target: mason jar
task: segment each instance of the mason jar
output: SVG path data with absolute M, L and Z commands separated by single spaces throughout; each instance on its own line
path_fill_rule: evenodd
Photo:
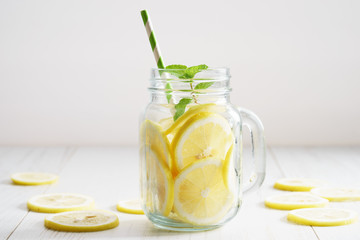
M 237 214 L 242 202 L 242 192 L 257 188 L 262 184 L 265 174 L 265 147 L 262 123 L 254 113 L 236 106 L 230 102 L 230 73 L 228 68 L 213 68 L 199 72 L 191 79 L 177 78 L 176 70 L 170 70 L 152 69 L 149 90 L 151 99 L 140 119 L 140 178 L 142 205 L 144 211 L 149 220 L 157 227 L 164 229 L 182 231 L 196 231 L 213 229 L 221 226 L 230 220 Z M 243 147 L 242 134 L 244 125 L 249 129 L 251 138 L 252 168 L 244 170 L 242 166 L 242 151 Z M 252 177 L 244 180 L 243 174 Z

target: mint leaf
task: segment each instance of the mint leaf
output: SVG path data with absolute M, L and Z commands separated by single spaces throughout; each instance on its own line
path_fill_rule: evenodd
M 197 90 L 202 89 L 206 89 L 212 85 L 213 85 L 214 82 L 203 82 L 198 84 L 197 84 L 194 89 Z
M 194 78 L 196 74 L 208 68 L 208 66 L 204 64 L 196 66 L 193 66 L 188 68 L 184 65 L 177 64 L 173 64 L 166 67 L 166 70 L 162 70 L 169 73 L 181 79 L 190 79 Z
M 167 66 L 165 71 L 175 76 L 180 78 L 180 76 L 183 76 L 185 71 L 182 71 L 188 68 L 186 67 L 188 66 L 177 64 L 173 64 L 175 65 L 169 65 Z
M 168 69 L 175 69 L 173 70 L 178 69 L 187 69 L 187 66 L 186 65 L 174 64 L 173 65 L 169 65 L 165 68 Z
M 194 78 L 196 74 L 202 71 L 207 69 L 208 67 L 207 65 L 203 64 L 202 65 L 194 66 L 190 67 L 185 70 L 185 74 L 182 76 L 180 77 L 183 79 L 190 79 Z
M 176 111 L 174 116 L 173 118 L 175 122 L 185 111 L 186 106 L 194 100 L 191 98 L 183 98 L 175 105 L 175 109 Z

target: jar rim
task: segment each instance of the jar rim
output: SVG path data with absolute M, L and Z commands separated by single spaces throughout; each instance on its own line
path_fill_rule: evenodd
M 230 73 L 230 69 L 226 67 L 219 67 L 215 68 L 209 68 L 205 70 L 203 70 L 195 74 L 195 76 L 190 80 L 203 81 L 224 81 L 229 80 L 231 76 Z M 171 74 L 174 73 L 183 71 L 183 69 L 169 69 L 151 68 L 151 80 L 161 81 L 168 80 L 184 82 L 188 81 L 190 78 L 186 79 L 175 76 L 177 74 Z M 162 74 L 164 73 L 168 73 L 166 75 Z
M 211 70 L 209 71 L 215 70 L 219 70 L 230 71 L 230 68 L 228 67 L 210 67 L 205 70 L 202 71 L 207 71 Z M 180 71 L 184 69 L 171 69 L 155 68 L 151 68 L 151 70 L 178 70 Z

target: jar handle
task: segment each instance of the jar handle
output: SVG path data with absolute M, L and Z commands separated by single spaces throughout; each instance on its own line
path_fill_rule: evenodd
M 254 190 L 260 187 L 263 182 L 265 177 L 266 159 L 266 148 L 264 134 L 264 129 L 262 123 L 258 117 L 252 112 L 246 109 L 238 107 L 239 114 L 242 120 L 242 125 L 248 128 L 250 132 L 252 147 L 252 152 L 251 150 L 253 160 L 255 165 L 254 170 L 250 176 L 249 182 L 244 185 L 244 193 L 250 190 Z

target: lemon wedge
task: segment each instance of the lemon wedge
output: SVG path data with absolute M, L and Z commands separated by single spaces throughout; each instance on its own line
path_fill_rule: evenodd
M 38 212 L 51 213 L 55 213 L 67 211 L 83 210 L 92 208 L 94 205 L 94 200 L 90 197 L 78 194 L 66 193 L 52 193 L 48 194 L 44 194 L 35 196 L 29 199 L 27 203 L 28 209 L 32 211 Z
M 316 179 L 304 178 L 282 178 L 284 179 L 280 179 L 275 182 L 274 187 L 275 188 L 282 190 L 291 191 L 309 191 L 313 188 L 322 186 L 326 184 L 324 181 Z
M 330 201 L 359 201 L 360 199 L 360 189 L 350 188 L 315 188 L 311 190 L 312 193 L 324 198 L 328 199 Z
M 84 211 L 73 211 L 55 214 L 46 216 L 45 221 L 45 225 L 47 228 L 59 231 L 76 232 L 85 232 L 100 231 L 109 229 L 117 227 L 119 224 L 119 220 L 117 215 L 111 212 L 100 210 L 88 210 Z
M 48 173 L 32 172 L 23 172 L 21 173 L 16 173 L 12 175 L 11 174 L 11 179 L 15 184 L 22 185 L 38 185 L 51 184 L 57 181 L 58 180 L 58 176 L 53 174 Z
M 143 151 L 148 152 L 148 151 L 147 147 L 155 151 L 159 156 L 160 160 L 165 162 L 167 166 L 171 169 L 171 165 L 172 163 L 170 153 L 170 146 L 168 140 L 164 134 L 161 125 L 157 123 L 150 120 L 145 120 L 142 124 L 140 128 L 140 151 L 143 152 Z
M 169 168 L 159 159 L 159 155 L 154 151 L 150 150 L 146 159 L 148 167 L 147 173 L 149 178 L 147 181 L 149 185 L 144 187 L 146 187 L 146 202 L 147 208 L 151 211 L 158 212 L 164 216 L 168 216 L 173 206 L 174 196 L 174 182 L 173 177 Z
M 193 224 L 194 225 L 203 225 L 214 224 L 221 220 L 228 212 L 232 205 L 234 197 L 225 185 L 223 178 L 223 159 L 207 158 L 193 163 L 180 172 L 175 180 L 174 195 L 174 211 L 184 222 Z
M 185 167 L 194 162 L 209 157 L 224 160 L 227 152 L 234 141 L 232 131 L 227 120 L 219 114 L 207 112 L 200 112 L 189 119 L 178 131 L 174 137 L 172 144 L 172 146 L 176 168 L 180 172 Z
M 141 206 L 141 201 L 139 200 L 127 200 L 125 201 L 119 201 L 117 204 L 117 210 L 121 212 L 133 214 L 144 214 L 144 212 Z
M 269 197 L 265 200 L 265 204 L 267 207 L 284 210 L 290 210 L 302 208 L 306 208 L 323 207 L 327 205 L 329 201 L 328 200 L 309 193 L 304 193 L 298 192 L 300 193 L 291 193 L 273 196 Z
M 343 209 L 327 208 L 309 208 L 303 209 L 293 210 L 289 212 L 287 218 L 288 220 L 299 224 L 315 226 L 336 226 L 350 224 L 357 220 L 357 213 L 355 212 Z

